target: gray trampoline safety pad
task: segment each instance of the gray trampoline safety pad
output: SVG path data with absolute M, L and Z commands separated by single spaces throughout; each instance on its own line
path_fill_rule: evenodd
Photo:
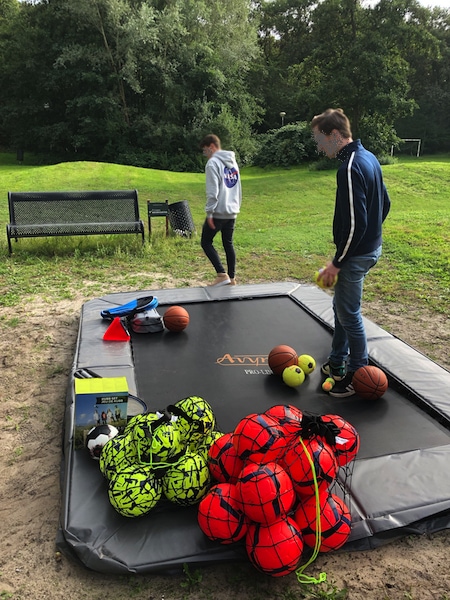
M 73 448 L 74 391 L 73 380 L 76 369 L 87 368 L 103 376 L 126 376 L 130 392 L 145 403 L 152 412 L 189 395 L 204 395 L 219 416 L 224 430 L 231 430 L 243 412 L 261 412 L 271 405 L 298 402 L 303 411 L 340 414 L 354 425 L 361 435 L 361 451 L 354 464 L 349 491 L 352 517 L 352 533 L 343 550 L 366 550 L 411 533 L 430 533 L 450 527 L 450 479 L 447 475 L 450 456 L 450 372 L 365 318 L 370 360 L 388 374 L 390 388 L 378 404 L 363 403 L 353 398 L 336 400 L 320 392 L 321 375 L 318 368 L 298 391 L 279 384 L 269 374 L 251 378 L 241 369 L 218 370 L 217 359 L 226 350 L 243 348 L 247 354 L 257 346 L 258 355 L 267 352 L 277 343 L 288 343 L 301 339 L 319 362 L 327 357 L 333 329 L 331 295 L 315 287 L 289 282 L 215 288 L 188 288 L 136 291 L 109 295 L 89 301 L 82 308 L 78 338 L 66 401 L 64 451 L 62 470 L 62 504 L 58 546 L 92 570 L 108 573 L 146 573 L 181 568 L 183 564 L 207 564 L 219 561 L 241 560 L 246 555 L 239 544 L 226 545 L 210 542 L 198 528 L 195 507 L 159 509 L 137 519 L 126 519 L 114 511 L 107 498 L 107 484 L 94 461 L 84 452 Z M 169 305 L 181 304 L 191 313 L 191 323 L 177 340 L 168 332 L 132 336 L 130 343 L 105 342 L 102 337 L 109 323 L 100 317 L 100 311 L 150 294 L 158 297 L 160 315 Z M 214 381 L 208 382 L 199 357 L 207 363 L 209 354 L 224 391 L 232 399 L 230 406 L 216 400 Z M 210 332 L 213 321 L 218 335 Z M 164 370 L 164 380 L 157 374 Z

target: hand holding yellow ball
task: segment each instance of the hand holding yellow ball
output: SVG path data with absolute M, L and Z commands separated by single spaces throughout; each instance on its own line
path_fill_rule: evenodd
M 331 289 L 336 283 L 338 279 L 338 276 L 336 275 L 331 285 L 326 285 L 325 282 L 322 277 L 320 277 L 321 274 L 325 268 L 326 267 L 324 267 L 315 272 L 314 279 L 314 281 L 320 288 L 325 289 Z

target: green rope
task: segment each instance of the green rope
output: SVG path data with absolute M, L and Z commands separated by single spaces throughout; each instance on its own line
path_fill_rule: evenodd
M 298 582 L 304 584 L 319 584 L 325 582 L 327 577 L 326 572 L 321 572 L 318 578 L 306 575 L 304 571 L 307 567 L 313 563 L 318 556 L 321 542 L 321 510 L 320 506 L 318 485 L 314 463 L 311 456 L 303 442 L 302 438 L 298 438 L 301 444 L 310 464 L 313 475 L 315 497 L 316 503 L 316 520 L 315 543 L 312 555 L 307 562 L 296 570 L 295 572 Z

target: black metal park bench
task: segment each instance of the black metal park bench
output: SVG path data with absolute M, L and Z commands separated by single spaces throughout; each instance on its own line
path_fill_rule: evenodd
M 8 192 L 8 198 L 10 223 L 6 225 L 9 253 L 12 253 L 11 239 L 39 237 L 109 234 L 141 234 L 144 244 L 144 225 L 139 215 L 138 196 L 137 190 L 110 190 L 105 191 L 25 192 Z

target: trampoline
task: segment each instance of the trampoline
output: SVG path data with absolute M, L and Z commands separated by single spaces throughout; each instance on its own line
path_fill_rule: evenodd
M 450 478 L 446 476 L 450 454 L 450 372 L 365 318 L 371 363 L 382 368 L 389 377 L 389 389 L 380 400 L 372 402 L 353 397 L 338 400 L 320 390 L 323 378 L 318 367 L 299 388 L 289 388 L 268 368 L 267 355 L 276 344 L 289 344 L 300 354 L 311 354 L 319 365 L 327 359 L 333 328 L 333 315 L 330 295 L 315 287 L 289 282 L 276 283 L 216 288 L 182 288 L 112 294 L 89 301 L 82 308 L 78 338 L 66 402 L 61 516 L 57 547 L 79 559 L 87 568 L 104 573 L 140 573 L 161 572 L 181 568 L 183 564 L 204 565 L 219 561 L 248 560 L 241 544 L 225 545 L 209 541 L 197 525 L 197 507 L 158 506 L 147 515 L 131 520 L 119 515 L 109 503 L 106 481 L 86 451 L 74 449 L 73 438 L 75 403 L 74 372 L 87 368 L 102 377 L 126 376 L 130 393 L 128 414 L 160 410 L 190 395 L 201 396 L 212 406 L 220 431 L 232 431 L 242 417 L 278 404 L 291 404 L 311 414 L 338 414 L 351 423 L 360 435 L 361 447 L 354 465 L 349 492 L 353 531 L 343 550 L 367 550 L 408 534 L 432 533 L 450 527 Z M 151 294 L 157 297 L 161 316 L 169 305 L 183 305 L 190 313 L 190 324 L 184 332 L 132 333 L 130 342 L 105 342 L 102 337 L 108 325 L 99 312 Z

